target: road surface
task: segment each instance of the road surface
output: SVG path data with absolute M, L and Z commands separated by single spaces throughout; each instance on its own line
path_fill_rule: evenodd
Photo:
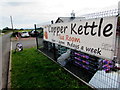
M 2 51 L 1 49 L 2 53 L 1 51 L 2 55 L 2 61 L 1 59 L 2 63 L 2 88 L 7 88 L 7 82 L 8 78 L 7 80 L 8 70 L 8 66 L 10 54 L 10 45 L 11 47 L 10 42 L 10 37 L 11 33 L 7 34 L 3 36 L 1 41 L 0 42 L 1 44 L 2 42 Z
M 2 87 L 2 36 L 0 36 L 0 90 Z
M 36 38 L 22 38 L 19 40 L 14 40 L 16 39 L 12 40 L 12 49 L 15 50 L 16 45 L 18 42 L 22 43 L 23 47 L 24 48 L 28 48 L 36 46 Z

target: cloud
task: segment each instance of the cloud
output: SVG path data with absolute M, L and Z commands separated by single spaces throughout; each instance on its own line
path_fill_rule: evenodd
M 17 6 L 15 7 L 20 6 L 30 4 L 32 3 L 30 2 L 7 2 L 6 5 L 13 6 Z
M 101 8 L 107 7 L 116 4 L 116 6 L 119 0 L 114 0 L 114 2 L 109 0 L 98 0 L 100 1 L 92 0 L 88 1 L 88 0 L 55 0 L 2 0 L 2 2 L 0 2 L 0 7 L 2 14 L 1 12 L 0 17 L 2 17 L 2 22 L 3 22 L 0 26 L 0 28 L 3 28 L 7 26 L 10 27 L 10 15 L 11 17 L 12 15 L 15 28 L 20 28 L 22 26 L 30 26 L 35 23 L 39 23 L 50 22 L 51 20 L 55 20 L 59 17 L 66 17 L 70 16 L 70 12 L 71 14 L 72 10 L 74 10 L 76 14 L 76 16 L 80 16 L 82 13 L 82 15 L 88 13 L 93 13 L 97 11 L 98 12 L 99 12 Z

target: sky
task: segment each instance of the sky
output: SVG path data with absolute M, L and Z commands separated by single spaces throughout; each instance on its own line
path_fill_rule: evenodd
M 76 16 L 79 17 L 82 15 L 92 13 L 98 12 L 106 10 L 115 9 L 119 6 L 118 5 L 119 0 L 0 0 L 0 29 L 7 27 L 11 28 L 10 16 L 12 16 L 13 26 L 14 30 L 16 27 L 17 29 L 24 28 L 34 28 L 34 24 L 47 24 L 51 22 L 51 20 L 55 20 L 54 21 L 59 17 L 70 17 L 70 13 L 74 10 Z

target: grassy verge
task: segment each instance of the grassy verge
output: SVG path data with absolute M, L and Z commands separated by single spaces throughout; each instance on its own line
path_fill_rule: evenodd
M 1 34 L 0 32 L 0 36 L 2 36 L 11 32 L 13 31 L 8 31 Z
M 25 51 L 14 53 L 12 55 L 12 64 L 11 81 L 11 87 L 14 88 L 84 88 L 91 89 L 89 88 L 78 80 L 63 69 L 58 65 L 53 62 L 49 59 L 39 52 L 34 48 L 31 48 L 27 49 L 23 50 Z

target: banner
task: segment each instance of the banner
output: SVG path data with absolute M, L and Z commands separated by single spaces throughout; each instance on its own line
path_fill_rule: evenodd
M 114 55 L 115 47 L 116 30 L 117 22 L 117 17 L 113 16 L 115 17 L 110 17 L 94 19 L 88 19 L 77 22 L 60 23 L 48 25 L 44 26 L 44 40 L 61 45 L 66 47 L 80 51 L 87 53 L 91 55 L 94 55 L 99 57 L 108 59 L 112 59 Z

